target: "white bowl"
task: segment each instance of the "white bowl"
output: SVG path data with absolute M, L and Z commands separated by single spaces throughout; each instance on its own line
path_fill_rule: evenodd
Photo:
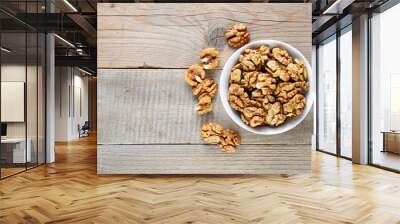
M 257 134 L 264 135 L 271 135 L 280 134 L 288 131 L 294 128 L 304 120 L 311 109 L 315 98 L 315 87 L 316 85 L 314 76 L 312 74 L 312 70 L 310 65 L 308 61 L 301 52 L 292 46 L 286 43 L 280 41 L 272 40 L 259 40 L 257 41 L 251 42 L 244 46 L 234 52 L 226 62 L 223 68 L 220 78 L 219 86 L 220 90 L 220 95 L 223 106 L 226 111 L 231 119 L 238 125 L 242 128 L 246 130 Z M 306 106 L 302 114 L 296 117 L 292 118 L 288 120 L 283 124 L 277 127 L 262 126 L 253 128 L 243 122 L 240 117 L 240 113 L 231 107 L 228 101 L 228 92 L 230 75 L 232 67 L 236 64 L 241 54 L 245 49 L 250 48 L 255 48 L 261 45 L 267 45 L 271 48 L 276 47 L 281 47 L 287 50 L 294 59 L 297 58 L 304 62 L 305 66 L 307 70 L 310 87 L 309 91 L 305 94 L 306 100 Z

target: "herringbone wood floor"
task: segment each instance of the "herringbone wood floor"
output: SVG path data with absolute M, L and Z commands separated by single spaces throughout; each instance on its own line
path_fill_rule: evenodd
M 57 163 L 40 167 L 7 179 L 0 182 L 0 223 L 172 223 L 304 223 L 400 223 L 400 175 L 367 166 L 352 165 L 349 161 L 337 158 L 317 152 L 313 153 L 313 172 L 308 175 L 280 176 L 97 176 L 96 171 L 96 139 L 92 137 L 80 141 L 57 145 Z

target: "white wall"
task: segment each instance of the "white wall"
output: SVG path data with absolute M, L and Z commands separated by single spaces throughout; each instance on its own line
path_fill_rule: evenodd
M 69 67 L 56 67 L 55 70 L 55 141 L 68 141 L 69 126 L 68 122 L 69 114 L 69 94 L 68 96 L 69 90 L 70 80 Z
M 69 67 L 56 67 L 55 100 L 55 141 L 68 141 L 79 138 L 78 128 L 78 124 L 83 125 L 88 119 L 88 77 L 75 68 Z M 81 105 L 81 112 L 80 114 L 79 105 Z
M 27 69 L 29 75 L 33 69 L 37 69 L 32 66 L 25 67 L 25 64 L 5 64 L 1 66 L 1 81 L 7 82 L 11 82 L 15 81 L 20 82 L 26 82 L 25 78 L 26 74 L 26 69 Z M 25 137 L 25 126 L 26 126 L 25 122 L 7 122 L 7 136 L 10 137 Z M 28 93 L 28 96 L 36 96 L 36 93 Z M 28 119 L 30 123 L 34 119 Z M 2 110 L 6 110 L 6 108 L 2 108 Z M 30 128 L 33 125 L 29 125 Z M 29 134 L 28 137 L 30 137 Z
M 44 91 L 44 75 L 41 71 L 41 66 L 37 67 L 36 64 L 25 66 L 25 63 L 6 63 L 1 65 L 1 82 L 24 82 L 26 85 L 26 105 L 22 109 L 24 114 L 26 111 L 26 120 L 22 122 L 7 122 L 7 138 L 24 138 L 25 134 L 29 140 L 32 153 L 32 161 L 35 162 L 37 157 L 40 163 L 44 162 L 44 150 L 45 145 L 44 136 L 45 132 L 44 127 L 45 123 L 44 118 Z M 11 108 L 1 108 L 3 111 Z M 39 156 L 36 155 L 38 151 Z M 1 97 L 7 97 L 6 95 Z
M 82 76 L 80 72 L 78 76 L 75 72 L 74 79 L 74 90 L 73 94 L 76 94 L 73 96 L 74 102 L 74 106 L 72 109 L 71 130 L 71 134 L 72 138 L 78 138 L 79 136 L 78 128 L 78 124 L 83 125 L 85 121 L 88 121 L 88 77 L 86 76 Z M 81 91 L 79 95 L 78 91 Z M 80 99 L 78 97 L 80 94 Z M 80 104 L 78 101 L 80 100 Z M 78 110 L 80 109 L 81 111 Z

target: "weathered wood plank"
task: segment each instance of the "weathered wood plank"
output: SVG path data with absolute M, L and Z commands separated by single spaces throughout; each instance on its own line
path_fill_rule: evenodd
M 310 171 L 311 157 L 311 145 L 254 145 L 240 146 L 237 153 L 229 154 L 222 152 L 214 145 L 107 145 L 98 145 L 98 173 L 101 174 L 200 174 L 285 174 L 306 173 Z
M 202 144 L 199 134 L 199 129 L 202 123 L 208 121 L 218 122 L 231 129 L 238 131 L 242 137 L 244 144 L 311 144 L 311 137 L 313 126 L 312 113 L 297 127 L 286 133 L 274 136 L 264 136 L 256 135 L 241 129 L 228 116 L 222 106 L 219 95 L 215 96 L 213 106 L 213 112 L 204 116 L 199 116 L 193 109 L 197 101 L 192 95 L 191 89 L 183 80 L 184 69 L 99 69 L 98 74 L 98 144 Z M 213 77 L 215 81 L 219 82 L 219 71 L 215 71 L 208 77 Z
M 198 52 L 202 49 L 208 47 L 216 47 L 220 51 L 223 63 L 235 51 L 226 45 L 223 33 L 225 29 L 235 23 L 241 22 L 247 25 L 253 40 L 264 39 L 274 39 L 287 42 L 302 51 L 309 60 L 311 56 L 311 4 L 270 4 L 266 3 L 222 4 L 147 4 L 129 4 L 103 3 L 98 5 L 98 68 L 139 68 L 143 67 L 158 68 L 185 68 L 198 61 Z
M 298 127 L 284 134 L 273 136 L 261 136 L 246 132 L 232 122 L 225 112 L 217 95 L 214 99 L 214 111 L 206 116 L 199 116 L 193 111 L 196 101 L 191 94 L 191 89 L 183 81 L 183 71 L 191 64 L 198 62 L 198 52 L 205 47 L 215 47 L 221 52 L 222 64 L 235 51 L 227 46 L 223 34 L 225 29 L 235 23 L 245 23 L 248 27 L 253 39 L 275 39 L 287 42 L 302 51 L 309 60 L 311 56 L 311 4 L 126 4 L 105 3 L 98 6 L 98 67 L 103 69 L 98 70 L 98 172 L 104 174 L 247 174 L 303 173 L 310 171 L 310 149 L 313 120 L 311 114 Z M 239 132 L 243 140 L 238 152 L 234 154 L 222 153 L 215 145 L 205 145 L 199 137 L 199 126 L 206 121 L 214 121 Z M 214 71 L 210 76 L 219 81 L 219 71 Z

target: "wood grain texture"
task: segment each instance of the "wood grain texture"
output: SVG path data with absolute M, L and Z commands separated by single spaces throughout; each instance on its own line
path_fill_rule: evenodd
M 98 68 L 185 68 L 198 61 L 198 52 L 202 49 L 208 47 L 215 47 L 220 51 L 223 63 L 235 51 L 226 45 L 223 33 L 229 26 L 239 22 L 247 24 L 252 40 L 265 39 L 274 39 L 286 42 L 297 48 L 310 60 L 311 56 L 311 4 L 277 4 L 257 3 L 229 4 L 225 3 L 217 4 L 213 3 L 195 4 L 158 4 L 144 3 L 130 4 L 104 3 L 98 5 Z
M 247 224 L 251 223 L 270 224 L 399 224 L 400 218 L 400 175 L 369 166 L 353 164 L 349 161 L 319 152 L 312 151 L 312 172 L 304 175 L 140 175 L 97 175 L 96 170 L 96 138 L 91 137 L 56 145 L 56 163 L 47 164 L 10 178 L 0 181 L 0 224 L 35 223 L 60 224 L 112 224 L 116 223 L 147 224 L 203 224 L 207 223 L 218 224 Z
M 306 173 L 310 171 L 311 165 L 311 148 L 308 144 L 300 146 L 296 145 L 241 145 L 236 153 L 227 154 L 219 150 L 217 146 L 213 145 L 98 145 L 98 174 L 165 174 L 210 174 L 281 174 Z
M 260 136 L 244 131 L 233 123 L 224 110 L 218 96 L 214 97 L 213 112 L 204 116 L 197 115 L 193 110 L 197 100 L 192 96 L 191 89 L 183 80 L 183 72 L 189 65 L 199 63 L 198 54 L 201 49 L 208 47 L 216 47 L 220 52 L 222 60 L 221 67 L 234 50 L 227 46 L 223 33 L 229 27 L 238 22 L 246 24 L 253 39 L 274 39 L 287 42 L 300 50 L 309 60 L 311 56 L 311 4 L 145 4 L 129 4 L 107 3 L 98 5 L 98 124 L 99 161 L 98 172 L 103 173 L 130 173 L 187 174 L 192 173 L 223 174 L 244 173 L 248 174 L 287 173 L 302 173 L 309 170 L 309 157 L 313 124 L 312 113 L 296 128 L 284 134 L 273 136 Z M 216 146 L 204 145 L 198 134 L 201 124 L 208 121 L 218 122 L 228 128 L 238 131 L 242 138 L 242 149 L 238 154 L 229 155 L 219 152 Z M 208 75 L 218 82 L 220 69 Z M 162 169 L 165 164 L 169 169 Z
M 242 144 L 311 144 L 311 138 L 313 122 L 312 112 L 300 125 L 290 131 L 283 134 L 272 136 L 256 135 L 244 130 L 235 124 L 226 113 L 218 95 L 213 99 L 213 112 L 205 116 L 199 116 L 193 109 L 198 100 L 192 96 L 191 89 L 183 80 L 184 69 L 99 69 L 98 74 L 98 144 L 202 144 L 199 134 L 200 125 L 207 121 L 213 121 L 221 123 L 225 127 L 237 131 L 242 137 Z M 218 83 L 220 72 L 216 71 L 209 75 Z

